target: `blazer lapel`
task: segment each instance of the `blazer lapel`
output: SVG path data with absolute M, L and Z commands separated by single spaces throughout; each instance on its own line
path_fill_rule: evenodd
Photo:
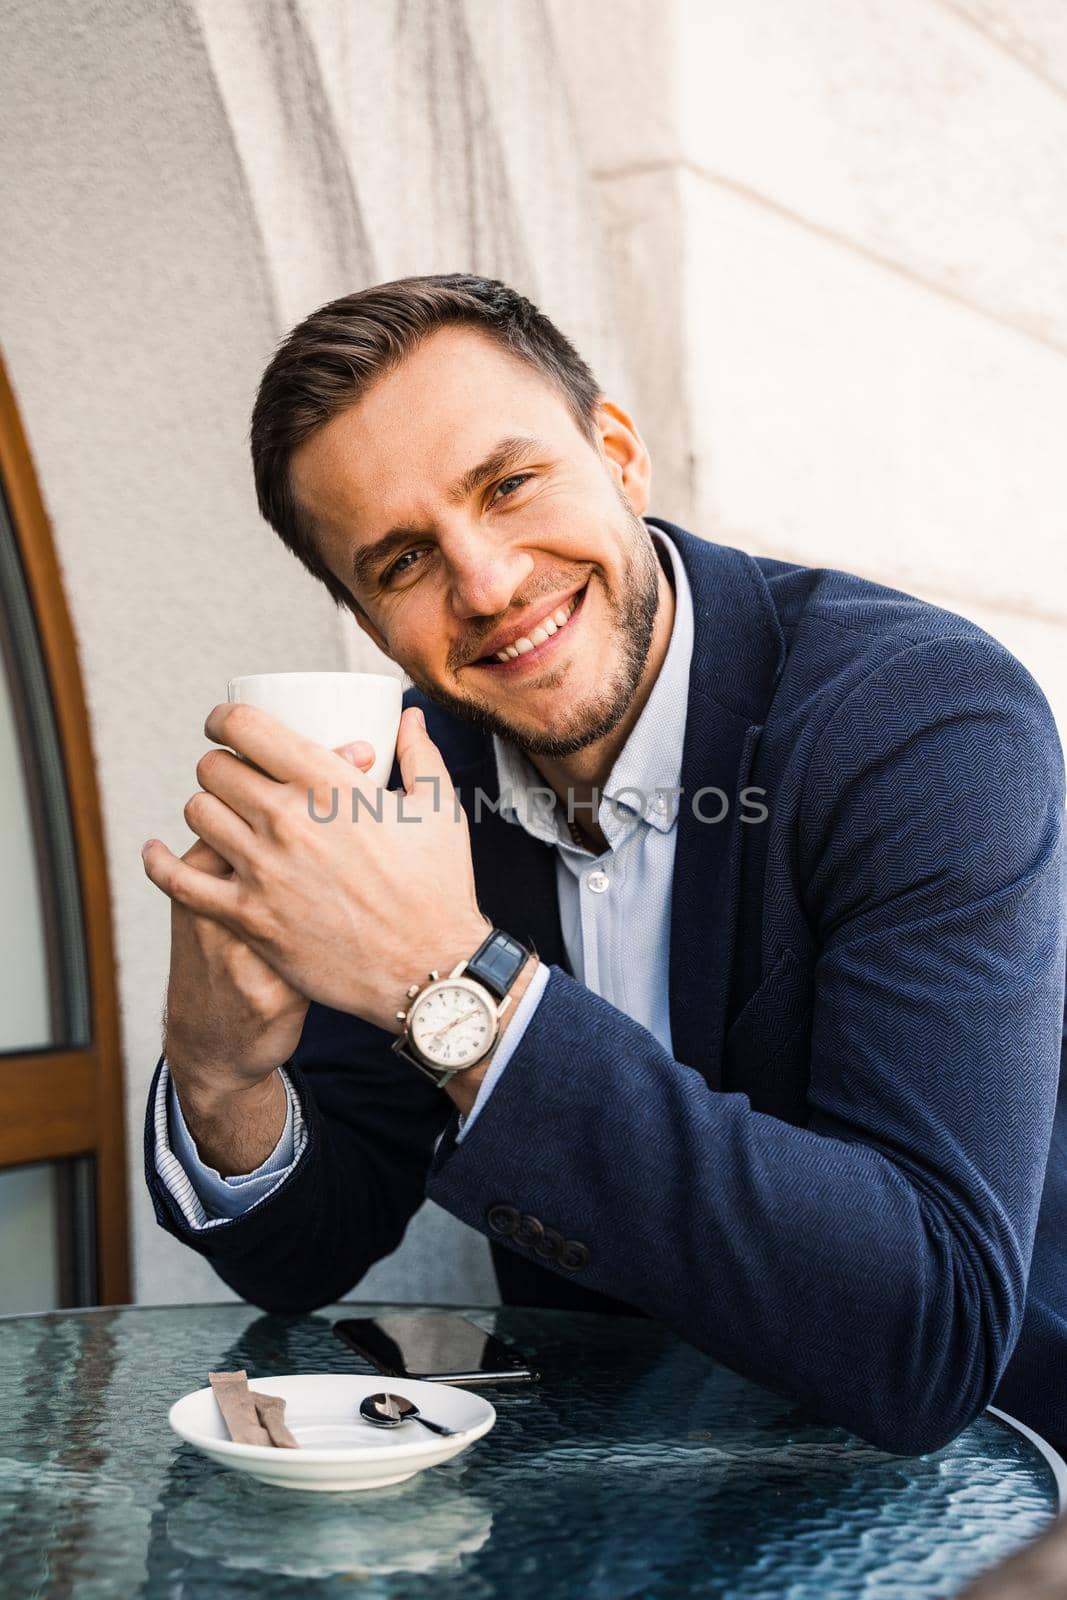
M 749 780 L 763 722 L 785 658 L 784 638 L 764 578 L 753 559 L 740 550 L 704 541 L 659 518 L 646 518 L 664 530 L 678 548 L 689 579 L 694 609 L 694 637 L 681 776 L 672 900 L 669 994 L 673 1055 L 700 1071 L 712 1088 L 721 1088 L 722 1037 L 733 961 L 743 829 L 739 797 Z

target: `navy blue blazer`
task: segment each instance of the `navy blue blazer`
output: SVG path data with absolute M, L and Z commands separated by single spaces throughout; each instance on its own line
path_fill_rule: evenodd
M 843 572 L 753 557 L 652 518 L 677 544 L 692 586 L 695 626 L 674 873 L 669 974 L 673 1052 L 570 974 L 559 928 L 554 852 L 474 798 L 498 794 L 491 739 L 414 692 L 467 807 L 480 905 L 494 922 L 533 945 L 552 969 L 546 991 L 508 1067 L 466 1138 L 457 1144 L 452 1102 L 393 1055 L 390 1035 L 356 1018 L 313 1004 L 291 1066 L 308 1122 L 307 1150 L 281 1189 L 246 1216 L 203 1233 L 190 1230 L 155 1172 L 149 1115 L 146 1169 L 159 1223 L 203 1254 L 238 1293 L 272 1311 L 304 1312 L 349 1294 L 372 1264 L 394 1249 L 425 1194 L 488 1237 L 505 1302 L 649 1314 L 732 1368 L 891 1451 L 917 1453 L 942 1446 L 993 1400 L 1057 1441 L 1067 1440 L 1067 1111 L 1058 1103 L 1065 982 L 1064 771 L 1048 702 L 1020 662 L 982 630 L 949 612 Z M 744 787 L 765 789 L 766 818 L 737 800 Z M 710 785 L 732 801 L 722 822 L 713 798 L 691 799 Z M 627 932 L 635 962 L 644 958 L 639 924 Z

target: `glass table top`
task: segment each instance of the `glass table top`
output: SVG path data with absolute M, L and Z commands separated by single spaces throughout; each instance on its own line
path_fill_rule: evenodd
M 1058 1508 L 1056 1476 L 1041 1451 L 1007 1423 L 987 1413 L 946 1449 L 917 1459 L 891 1456 L 808 1416 L 711 1361 L 652 1321 L 514 1308 L 470 1309 L 463 1314 L 518 1346 L 544 1374 L 540 1384 L 483 1389 L 498 1410 L 496 1428 L 462 1454 L 393 1488 L 333 1495 L 278 1490 L 212 1463 L 169 1431 L 167 1409 L 183 1394 L 206 1385 L 208 1371 L 245 1367 L 251 1376 L 304 1372 L 370 1372 L 372 1367 L 331 1335 L 335 1317 L 414 1307 L 337 1306 L 308 1317 L 282 1318 L 232 1305 L 109 1309 L 0 1320 L 0 1595 L 26 1600 L 62 1594 L 88 1599 L 371 1596 L 463 1600 L 715 1596 L 716 1600 L 945 1597 L 1045 1528 Z

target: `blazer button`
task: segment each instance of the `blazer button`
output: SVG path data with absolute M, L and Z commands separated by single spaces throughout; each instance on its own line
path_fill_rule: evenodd
M 587 1265 L 590 1259 L 590 1253 L 587 1247 L 581 1242 L 572 1240 L 565 1240 L 558 1258 L 558 1265 L 569 1271 L 577 1271 Z
M 558 1260 L 564 1244 L 563 1236 L 556 1230 L 552 1228 L 545 1228 L 541 1238 L 534 1247 L 537 1254 L 549 1260 Z
M 544 1230 L 543 1226 L 539 1219 L 529 1214 L 523 1214 L 520 1223 L 513 1235 L 514 1243 L 529 1247 L 536 1247 L 543 1238 Z
M 487 1214 L 487 1220 L 491 1230 L 503 1236 L 510 1236 L 514 1234 L 520 1223 L 520 1214 L 516 1207 L 502 1203 L 497 1203 L 490 1208 Z

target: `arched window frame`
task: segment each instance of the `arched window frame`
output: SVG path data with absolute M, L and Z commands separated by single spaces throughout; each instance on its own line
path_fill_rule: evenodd
M 0 1169 L 41 1162 L 72 1162 L 91 1157 L 92 1180 L 83 1203 L 92 1207 L 93 1277 L 81 1297 L 107 1305 L 129 1301 L 129 1277 L 123 1083 L 109 888 L 101 814 L 85 697 L 75 642 L 52 535 L 12 389 L 0 357 L 0 477 L 33 614 L 51 698 L 63 769 L 80 896 L 88 996 L 88 1036 L 74 1043 L 0 1055 Z

